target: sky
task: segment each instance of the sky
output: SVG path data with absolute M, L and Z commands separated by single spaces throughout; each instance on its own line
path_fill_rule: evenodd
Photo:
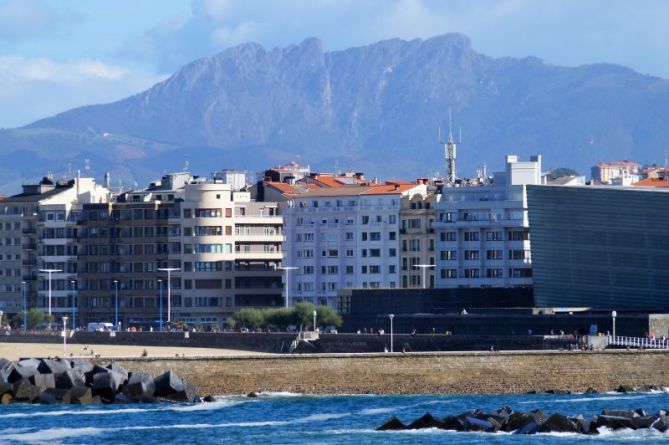
M 257 42 L 269 49 L 297 43 L 309 37 L 321 38 L 325 50 L 338 50 L 398 37 L 404 39 L 425 38 L 457 31 L 470 37 L 474 50 L 495 57 L 509 56 L 516 57 L 536 56 L 548 63 L 569 66 L 605 62 L 629 66 L 640 73 L 669 78 L 669 1 L 659 0 L 243 0 L 0 0 L 0 128 L 14 128 L 78 106 L 111 102 L 139 92 L 168 77 L 183 65 L 200 57 L 212 56 L 226 48 L 246 42 Z

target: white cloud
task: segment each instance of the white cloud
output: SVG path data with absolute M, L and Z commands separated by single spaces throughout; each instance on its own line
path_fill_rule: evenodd
M 121 99 L 150 87 L 165 78 L 153 74 L 110 65 L 94 59 L 79 59 L 59 64 L 47 58 L 29 58 L 13 56 L 0 56 L 0 110 L 12 110 L 12 113 L 1 113 L 0 127 L 8 128 L 27 124 L 36 120 L 79 106 L 110 102 Z
M 35 0 L 8 0 L 0 3 L 0 41 L 14 41 L 44 35 L 65 24 L 69 19 L 63 15 L 59 14 L 50 7 L 41 1 Z

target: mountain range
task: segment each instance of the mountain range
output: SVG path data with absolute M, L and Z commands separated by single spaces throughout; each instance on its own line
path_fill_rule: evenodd
M 310 38 L 296 45 L 268 50 L 252 42 L 230 48 L 212 57 L 196 60 L 148 90 L 114 103 L 76 108 L 16 129 L 0 130 L 0 191 L 15 191 L 20 182 L 48 171 L 59 174 L 80 168 L 99 177 L 108 170 L 127 186 L 137 182 L 142 185 L 168 171 L 180 171 L 187 160 L 192 171 L 203 175 L 225 168 L 239 168 L 253 172 L 288 161 L 300 161 L 319 171 L 365 171 L 368 176 L 409 179 L 444 172 L 443 148 L 437 142 L 447 134 L 451 111 L 454 138 L 458 139 L 458 175 L 472 176 L 476 167 L 487 163 L 489 171 L 502 167 L 505 154 L 542 154 L 544 167 L 572 167 L 584 174 L 596 162 L 629 158 L 644 163 L 663 162 L 669 143 L 669 81 L 608 63 L 565 68 L 545 63 L 537 58 L 493 58 L 474 51 L 468 38 L 459 34 L 449 34 L 424 40 L 386 40 L 368 46 L 325 52 L 319 39 Z

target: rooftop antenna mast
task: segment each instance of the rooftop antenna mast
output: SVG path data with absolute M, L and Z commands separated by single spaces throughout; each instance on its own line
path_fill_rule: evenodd
M 457 145 L 453 139 L 452 130 L 452 114 L 449 108 L 449 132 L 447 141 L 441 140 L 441 132 L 439 128 L 439 144 L 444 146 L 444 152 L 446 164 L 446 181 L 447 185 L 454 186 L 456 181 L 456 163 Z

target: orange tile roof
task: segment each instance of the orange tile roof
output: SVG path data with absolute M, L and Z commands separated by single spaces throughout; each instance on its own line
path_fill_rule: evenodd
M 631 185 L 634 185 L 632 186 L 649 187 L 669 187 L 669 181 L 667 181 L 660 179 L 649 178 L 642 180 Z
M 273 182 L 266 182 L 265 185 L 274 188 L 280 192 L 285 195 L 292 195 L 301 193 L 294 187 L 290 185 L 285 183 L 272 181 Z
M 398 194 L 406 192 L 418 186 L 417 184 L 413 184 L 409 183 L 403 184 L 397 182 L 369 187 L 371 188 L 363 192 L 362 194 L 369 195 L 392 194 Z

